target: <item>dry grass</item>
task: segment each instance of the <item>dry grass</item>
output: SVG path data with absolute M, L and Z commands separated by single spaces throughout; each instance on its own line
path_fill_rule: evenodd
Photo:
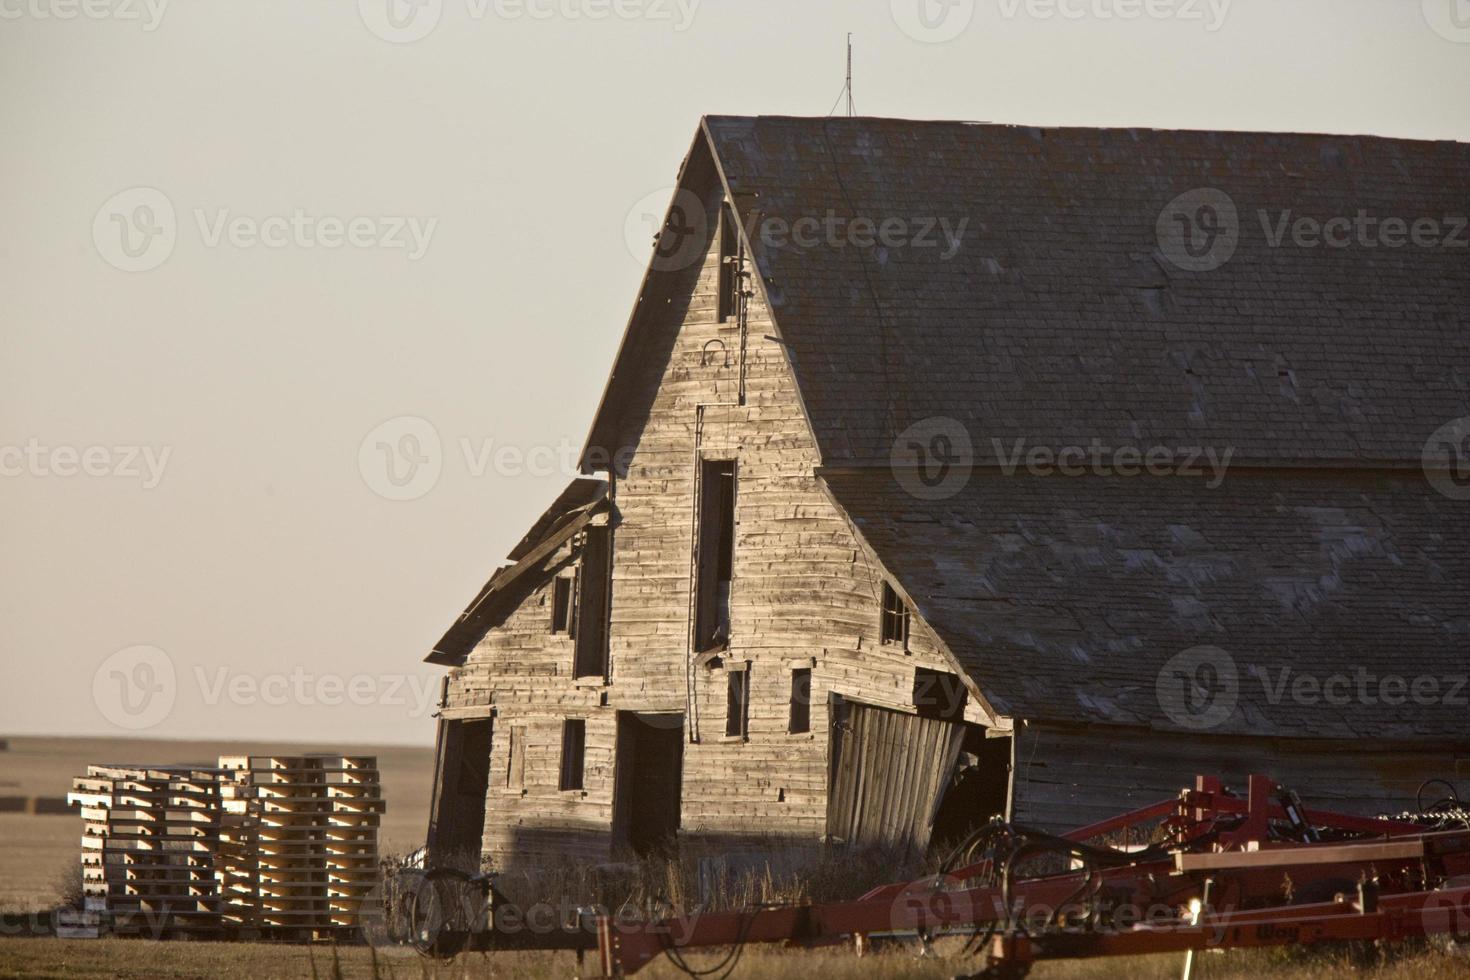
M 263 944 L 189 942 L 157 943 L 146 940 L 71 941 L 17 938 L 0 940 L 0 978 L 51 978 L 83 976 L 136 980 L 180 980 L 234 975 L 259 980 L 279 978 L 366 980 L 467 980 L 486 977 L 562 980 L 578 975 L 575 957 L 567 953 L 499 953 L 466 955 L 447 965 L 423 960 L 401 949 L 375 951 L 366 947 L 310 947 Z M 1299 980 L 1448 980 L 1470 976 L 1470 960 L 1421 950 L 1382 967 L 1364 969 L 1343 956 L 1277 952 L 1237 952 L 1204 956 L 1195 975 L 1203 980 L 1261 980 L 1265 977 Z M 978 968 L 976 960 L 921 959 L 904 949 L 857 958 L 849 949 L 795 950 L 753 946 L 748 948 L 733 976 L 779 980 L 938 980 Z M 1168 956 L 1040 965 L 1031 974 L 1037 980 L 1172 980 L 1180 975 L 1181 956 Z M 663 959 L 637 975 L 652 980 L 677 980 L 684 975 Z M 690 953 L 690 966 L 710 966 L 722 957 L 721 951 Z M 585 975 L 595 975 L 594 962 L 589 956 Z
M 595 906 L 610 910 L 638 910 L 645 917 L 665 917 L 673 908 L 682 911 L 744 910 L 765 905 L 844 900 L 854 898 L 876 886 L 923 876 L 933 869 L 879 851 L 824 853 L 818 847 L 793 845 L 787 838 L 745 842 L 733 853 L 711 846 L 685 845 L 678 859 L 656 858 L 617 864 L 590 866 L 570 862 L 533 869 L 515 869 L 500 873 L 496 887 L 508 901 L 525 909 L 541 903 L 553 906 Z
M 385 851 L 407 851 L 422 845 L 426 830 L 433 769 L 432 748 L 129 739 L 26 737 L 8 737 L 9 749 L 0 753 L 0 796 L 63 796 L 69 791 L 72 778 L 82 774 L 89 763 L 125 762 L 162 763 L 214 763 L 220 754 L 294 754 L 345 749 L 378 757 L 388 807 L 379 838 Z M 0 912 L 24 912 L 51 907 L 63 898 L 57 890 L 67 868 L 79 862 L 81 822 L 75 814 L 37 816 L 0 813 Z
M 79 864 L 81 831 L 81 820 L 74 816 L 35 816 L 5 813 L 0 815 L 0 911 L 27 911 L 49 907 L 60 900 L 56 887 L 58 877 L 67 864 Z

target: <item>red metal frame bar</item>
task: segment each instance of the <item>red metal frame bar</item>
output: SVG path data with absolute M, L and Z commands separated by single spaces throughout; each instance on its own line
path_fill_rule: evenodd
M 1060 835 L 1075 842 L 1082 842 L 1143 823 L 1176 814 L 1181 809 L 1181 799 L 1173 798 L 1140 808 L 1133 811 L 1064 833 Z
M 1141 955 L 1211 949 L 1240 948 L 1372 939 L 1395 941 L 1441 933 L 1464 934 L 1470 930 L 1470 887 L 1398 894 L 1381 898 L 1376 909 L 1362 910 L 1350 901 L 1284 907 L 1254 912 L 1203 916 L 1199 922 L 1140 926 L 1132 930 L 1034 939 L 1024 936 L 995 936 L 990 946 L 991 960 L 1028 962 L 1047 959 Z
M 1286 820 L 1285 807 L 1270 799 L 1255 804 L 1260 810 L 1252 814 L 1252 802 L 1215 792 L 1187 791 L 1183 797 L 1189 806 L 1220 815 L 1247 815 L 1247 825 L 1252 833 L 1262 825 L 1261 815 L 1273 820 Z M 1397 836 L 1424 832 L 1425 828 L 1416 824 L 1303 807 L 1302 812 L 1307 822 L 1315 826 L 1342 831 Z M 1242 836 L 1242 840 L 1263 839 L 1259 837 Z

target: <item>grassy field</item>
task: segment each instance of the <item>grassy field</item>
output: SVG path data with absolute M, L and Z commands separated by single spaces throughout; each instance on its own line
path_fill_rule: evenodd
M 0 941 L 0 978 L 106 977 L 121 980 L 178 980 L 236 975 L 259 980 L 282 978 L 364 980 L 456 980 L 487 977 L 561 980 L 579 975 L 573 954 L 502 953 L 465 955 L 446 965 L 423 960 L 401 949 L 383 950 L 234 943 L 156 943 L 145 940 L 70 941 L 16 938 Z M 1432 952 L 1417 952 L 1380 967 L 1363 968 L 1339 956 L 1249 952 L 1202 956 L 1195 975 L 1202 980 L 1260 980 L 1265 977 L 1299 980 L 1351 980 L 1363 976 L 1380 980 L 1448 980 L 1470 976 L 1470 960 Z M 979 961 L 937 958 L 922 960 L 903 950 L 860 957 L 845 949 L 796 950 L 751 946 L 744 953 L 733 976 L 777 980 L 845 980 L 938 980 L 978 969 Z M 1030 975 L 1038 980 L 1100 980 L 1117 977 L 1132 980 L 1172 980 L 1180 975 L 1181 955 L 1038 965 Z M 637 975 L 652 980 L 677 980 L 684 975 L 662 958 Z M 720 962 L 722 951 L 689 954 L 689 966 L 703 969 Z M 594 958 L 588 957 L 583 975 L 596 976 Z
M 221 754 L 299 754 L 315 751 L 344 751 L 377 756 L 388 807 L 380 833 L 380 844 L 384 854 L 406 852 L 421 845 L 426 831 L 433 762 L 431 748 L 342 745 L 150 740 L 138 739 L 8 737 L 9 750 L 0 752 L 0 796 L 65 796 L 73 778 L 84 773 L 86 765 L 105 763 L 183 764 L 214 763 Z M 47 815 L 0 813 L 0 911 L 23 912 L 50 907 L 57 899 L 58 879 L 79 860 L 81 821 L 75 814 Z

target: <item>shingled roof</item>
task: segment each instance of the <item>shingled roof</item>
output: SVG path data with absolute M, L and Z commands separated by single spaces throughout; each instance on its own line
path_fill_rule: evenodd
M 711 116 L 703 126 L 746 229 L 778 229 L 803 217 L 905 221 L 912 236 L 928 221 L 965 222 L 959 246 L 806 247 L 760 231 L 750 237 L 754 256 L 826 461 L 884 459 L 907 425 L 935 415 L 957 419 L 969 429 L 982 459 L 996 441 L 1058 446 L 1099 438 L 1110 444 L 1234 447 L 1238 460 L 1415 460 L 1427 435 L 1448 420 L 1470 413 L 1470 248 L 1368 245 L 1271 246 L 1259 211 L 1274 231 L 1281 217 L 1435 219 L 1443 235 L 1470 204 L 1470 144 L 1356 136 L 1029 127 L 884 119 Z M 1159 220 L 1175 197 L 1202 189 L 1224 192 L 1237 212 L 1238 241 L 1227 262 L 1206 272 L 1181 270 L 1160 247 Z
M 873 551 L 999 713 L 1016 717 L 1291 736 L 1464 736 L 1470 684 L 1470 529 L 1464 504 L 1443 497 L 1415 475 L 1315 473 L 1266 469 L 1233 473 L 1215 490 L 1186 477 L 1007 476 L 998 470 L 976 470 L 962 489 L 947 500 L 916 501 L 887 470 L 828 473 L 823 479 Z M 1200 663 L 1209 668 L 1199 702 L 1177 700 L 1169 686 L 1196 678 Z M 1437 695 L 1398 688 L 1389 677 L 1435 685 Z M 1333 687 L 1291 693 L 1303 674 Z M 1359 674 L 1370 699 L 1359 698 Z

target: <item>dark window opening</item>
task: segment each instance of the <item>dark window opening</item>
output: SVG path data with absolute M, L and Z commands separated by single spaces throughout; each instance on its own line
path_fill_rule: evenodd
M 913 699 L 919 715 L 949 721 L 961 721 L 969 694 L 961 680 L 956 674 L 918 667 L 915 672 Z
M 574 630 L 576 640 L 574 677 L 607 677 L 608 630 L 611 568 L 611 529 L 606 526 L 591 526 L 586 529 L 577 581 Z
M 791 698 L 788 731 L 793 734 L 808 733 L 810 728 L 811 668 L 799 668 L 792 671 L 791 680 Z
M 700 469 L 697 588 L 696 649 L 701 651 L 723 647 L 728 643 L 730 624 L 730 604 L 735 526 L 735 462 L 731 460 L 702 461 Z
M 584 788 L 584 777 L 586 722 L 580 719 L 568 719 L 563 723 L 561 764 L 559 786 L 561 790 L 580 790 Z
M 722 206 L 720 214 L 720 232 L 718 303 L 718 320 L 723 322 L 736 318 L 739 310 L 740 296 L 740 258 L 738 230 L 731 206 L 727 203 Z
M 908 607 L 892 586 L 885 582 L 883 586 L 881 628 L 881 643 L 892 644 L 908 649 L 910 618 Z
M 555 634 L 572 632 L 573 617 L 572 610 L 573 578 L 564 576 L 554 579 L 553 584 L 551 632 Z
M 727 705 L 726 736 L 748 738 L 750 687 L 750 670 L 748 666 L 744 669 L 727 672 Z

